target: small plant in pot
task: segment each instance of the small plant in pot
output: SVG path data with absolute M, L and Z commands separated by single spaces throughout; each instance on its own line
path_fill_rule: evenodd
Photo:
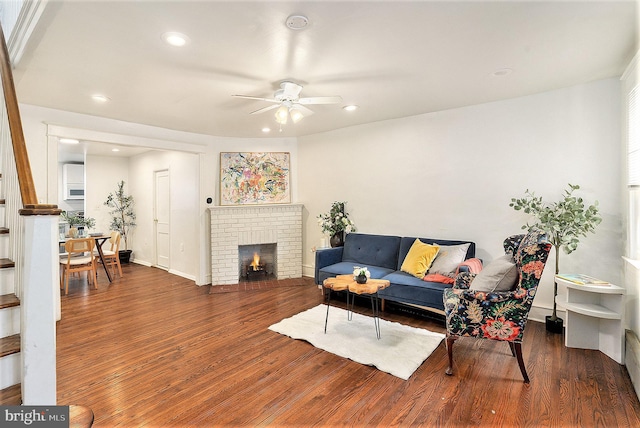
M 75 238 L 81 235 L 80 230 L 85 229 L 87 232 L 95 226 L 95 219 L 90 217 L 82 217 L 75 214 L 70 214 L 66 211 L 62 211 L 61 217 L 64 221 L 68 223 L 69 227 L 69 237 Z
M 577 249 L 580 237 L 586 237 L 589 232 L 594 233 L 595 227 L 603 221 L 599 214 L 598 201 L 587 207 L 583 199 L 573 195 L 574 190 L 578 190 L 581 186 L 569 184 L 569 188 L 564 191 L 564 197 L 556 202 L 543 204 L 542 197 L 538 197 L 527 189 L 523 198 L 512 198 L 509 206 L 517 210 L 522 210 L 536 219 L 533 224 L 526 223 L 522 228 L 527 229 L 538 227 L 546 232 L 550 242 L 554 247 L 556 256 L 555 265 L 555 274 L 559 274 L 559 249 L 562 248 L 566 254 L 570 254 Z M 562 333 L 563 325 L 563 320 L 556 315 L 556 299 L 558 286 L 554 276 L 554 298 L 552 315 L 546 317 L 546 330 L 555 333 Z
M 132 252 L 128 247 L 128 238 L 130 237 L 131 229 L 136 226 L 135 219 L 136 219 L 133 196 L 126 194 L 124 190 L 125 181 L 120 181 L 117 185 L 116 191 L 108 194 L 107 199 L 103 204 L 111 208 L 110 213 L 112 216 L 110 228 L 112 230 L 120 232 L 121 239 L 124 243 L 124 250 L 119 251 L 120 263 L 128 263 Z

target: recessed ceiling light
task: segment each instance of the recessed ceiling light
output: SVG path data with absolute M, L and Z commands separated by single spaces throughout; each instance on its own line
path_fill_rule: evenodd
M 346 111 L 353 111 L 359 108 L 359 106 L 355 105 L 348 105 L 343 107 L 343 109 Z
M 492 73 L 492 76 L 496 77 L 500 77 L 505 76 L 511 74 L 513 70 L 509 68 L 503 68 L 497 70 Z
M 114 152 L 118 152 L 121 151 L 117 148 L 114 148 L 110 151 Z
M 79 144 L 79 140 L 75 139 L 67 138 L 59 138 L 59 142 L 65 144 Z
M 182 47 L 188 43 L 190 39 L 185 35 L 181 33 L 177 32 L 167 32 L 162 35 L 162 39 L 168 44 L 172 46 L 178 47 Z
M 94 94 L 93 96 L 92 94 L 92 99 L 97 102 L 102 102 L 102 103 L 106 102 L 110 100 L 110 98 L 100 94 Z
M 309 21 L 307 17 L 300 15 L 292 15 L 287 18 L 286 22 L 286 26 L 291 29 L 294 30 L 301 30 L 305 28 L 309 25 Z
M 262 128 L 262 132 L 264 133 L 268 133 L 272 130 L 271 129 L 267 127 L 263 127 L 265 128 Z

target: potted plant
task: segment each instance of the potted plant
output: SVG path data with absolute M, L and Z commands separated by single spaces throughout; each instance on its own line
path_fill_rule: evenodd
M 353 223 L 348 217 L 349 214 L 345 211 L 345 206 L 346 202 L 333 202 L 331 209 L 328 213 L 318 215 L 318 222 L 322 229 L 322 232 L 331 235 L 330 241 L 331 247 L 336 247 L 344 245 L 344 232 L 348 233 L 356 231 L 355 225 Z
M 95 227 L 95 219 L 90 217 L 82 217 L 75 214 L 71 214 L 66 211 L 62 211 L 61 216 L 63 220 L 69 224 L 69 236 L 73 238 L 78 237 L 78 228 L 83 228 L 89 230 Z
M 538 197 L 527 189 L 523 198 L 512 198 L 509 206 L 517 210 L 522 210 L 535 218 L 535 223 L 531 224 L 527 223 L 521 228 L 529 230 L 533 227 L 538 227 L 546 232 L 555 250 L 555 274 L 559 274 L 559 249 L 562 248 L 566 254 L 570 254 L 577 249 L 580 237 L 585 237 L 589 232 L 594 233 L 595 227 L 603 220 L 599 214 L 598 201 L 587 207 L 583 199 L 573 195 L 574 191 L 580 189 L 579 185 L 569 184 L 569 188 L 565 190 L 563 198 L 556 202 L 544 204 L 542 197 Z M 554 298 L 552 315 L 546 317 L 546 329 L 551 332 L 562 333 L 563 320 L 557 317 L 556 309 L 557 283 L 554 276 Z
M 132 252 L 128 247 L 128 240 L 131 229 L 136 226 L 135 220 L 136 216 L 134 210 L 134 203 L 133 196 L 126 194 L 124 190 L 125 181 L 120 181 L 117 185 L 116 191 L 108 194 L 107 198 L 103 205 L 110 207 L 110 213 L 112 216 L 110 227 L 111 230 L 120 232 L 121 237 L 124 242 L 125 249 L 119 251 L 120 263 L 128 263 Z

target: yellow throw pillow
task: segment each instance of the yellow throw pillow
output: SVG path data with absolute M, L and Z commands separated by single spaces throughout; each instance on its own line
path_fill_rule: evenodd
M 425 244 L 418 239 L 416 239 L 406 256 L 401 267 L 401 271 L 408 273 L 418 278 L 422 279 L 425 275 L 439 251 L 440 247 L 436 245 Z

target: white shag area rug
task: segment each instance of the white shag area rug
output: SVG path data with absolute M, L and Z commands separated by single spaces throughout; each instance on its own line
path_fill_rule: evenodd
M 327 305 L 319 305 L 270 326 L 270 330 L 293 338 L 307 341 L 316 347 L 362 364 L 374 366 L 380 370 L 405 380 L 409 379 L 412 374 L 438 346 L 446 335 L 430 331 L 380 319 L 381 339 L 377 339 L 373 317 L 362 315 L 354 312 L 351 322 L 347 317 L 347 310 L 330 306 L 326 335 L 324 330 Z

